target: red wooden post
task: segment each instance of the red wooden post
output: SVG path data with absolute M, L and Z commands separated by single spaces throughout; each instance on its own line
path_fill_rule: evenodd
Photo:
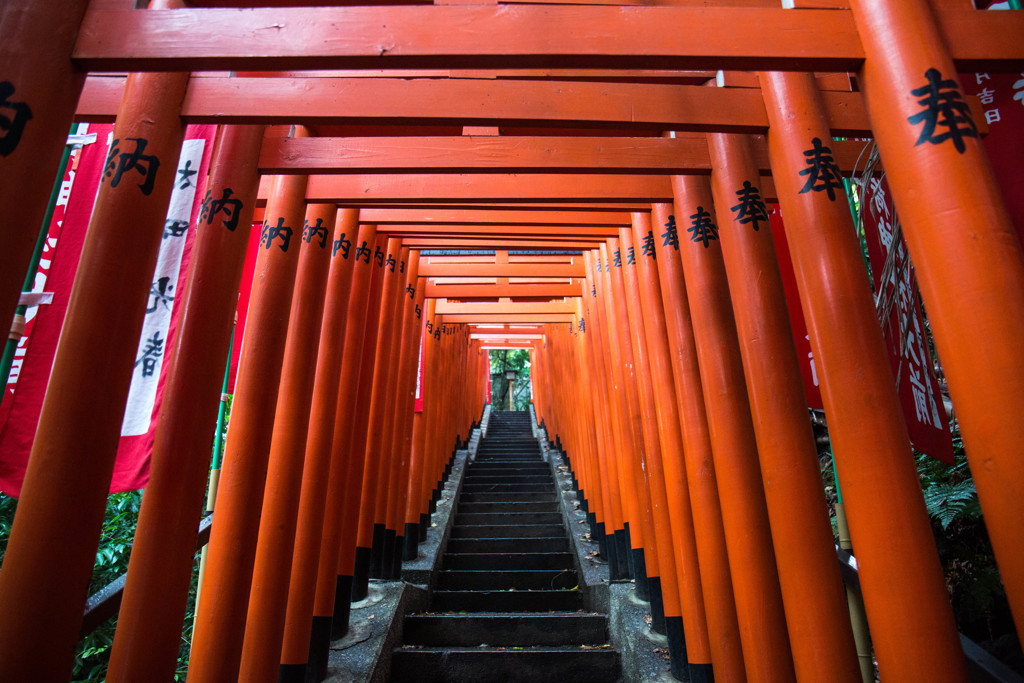
M 882 677 L 910 680 L 967 680 L 963 656 L 919 483 L 900 404 L 851 217 L 836 171 L 823 164 L 808 165 L 830 138 L 817 87 L 809 73 L 761 73 L 762 88 L 771 124 L 768 140 L 773 172 L 784 216 L 803 310 L 807 320 L 847 513 L 860 571 L 859 575 Z
M 788 310 L 766 210 L 758 191 L 760 180 L 747 135 L 708 134 L 713 166 L 712 181 L 721 245 L 743 361 L 777 565 L 797 677 L 802 680 L 860 681 L 860 672 L 822 489 L 820 468 L 790 324 Z
M 335 464 L 332 460 L 336 410 L 338 401 L 349 311 L 357 307 L 349 301 L 358 286 L 369 283 L 369 268 L 363 271 L 360 281 L 354 282 L 355 260 L 351 247 L 358 228 L 359 209 L 340 209 L 337 213 L 331 244 L 331 257 L 318 353 L 316 375 L 309 418 L 310 432 L 306 445 L 295 539 L 287 597 L 279 672 L 279 679 L 286 681 L 304 681 L 309 650 L 317 569 L 319 562 L 329 480 Z
M 331 204 L 312 204 L 307 206 L 301 240 L 300 251 L 272 436 L 246 620 L 239 676 L 240 680 L 272 682 L 277 679 L 286 608 L 304 459 L 308 432 L 321 426 L 310 424 L 310 411 L 332 243 L 337 208 Z
M 0 626 L 0 680 L 63 680 L 72 666 L 71 651 L 78 638 L 86 593 L 92 570 L 147 301 L 184 131 L 178 114 L 189 74 L 133 74 L 128 81 L 115 124 L 111 163 L 99 189 L 54 363 L 0 577 L 0 605 L 5 616 Z M 44 193 L 52 186 L 53 162 L 41 164 L 45 171 L 37 176 L 25 155 L 38 153 L 49 159 L 63 140 L 50 138 L 67 125 L 64 116 L 38 109 L 51 101 L 60 113 L 68 108 L 43 95 L 29 103 L 43 119 L 41 130 L 32 131 L 10 160 L 4 162 L 3 209 Z M 31 59 L 26 73 L 19 68 L 16 89 L 3 95 L 8 102 L 62 85 L 71 89 L 79 77 Z M 27 265 L 18 239 L 0 285 L 0 320 L 9 321 Z M 18 2 L 2 9 L 5 29 L 11 19 L 24 18 L 30 38 L 40 39 L 39 16 Z M 31 246 L 40 222 L 34 207 L 11 211 L 27 221 L 16 229 L 32 233 L 28 239 Z M 58 34 L 65 42 L 73 29 L 58 18 Z M 22 55 L 8 55 L 4 45 L 5 64 L 21 62 Z M 23 178 L 42 185 L 42 189 L 23 189 Z M 5 283 L 12 271 L 17 284 L 12 289 Z M 11 127 L 0 143 L 13 142 Z M 21 163 L 15 172 L 9 163 L 16 158 Z
M 190 261 L 188 286 L 181 310 L 202 311 L 202 315 L 182 315 L 177 346 L 171 362 L 150 463 L 150 479 L 142 502 L 106 680 L 110 681 L 166 680 L 172 676 L 177 663 L 196 546 L 196 535 L 210 460 L 210 434 L 214 432 L 226 353 L 229 345 L 258 184 L 257 159 L 264 132 L 264 126 L 226 126 L 221 129 L 207 187 L 209 197 L 236 199 L 240 202 L 232 212 L 201 216 Z
M 1024 436 L 1020 415 L 1024 393 L 1024 366 L 1020 363 L 1019 346 L 1024 334 L 1024 259 L 984 151 L 963 106 L 955 68 L 926 1 L 856 0 L 850 2 L 866 56 L 860 75 L 865 101 L 900 217 L 955 408 L 987 528 L 1018 630 L 1024 628 L 1024 550 L 1020 542 L 1021 519 L 1024 514 L 1024 474 L 1017 453 Z M 929 123 L 941 115 L 940 123 L 932 130 Z M 951 105 L 944 114 L 940 97 Z
M 289 317 L 305 207 L 306 176 L 278 176 L 267 207 L 239 366 L 215 513 L 217 523 L 212 527 L 203 587 L 197 607 L 188 677 L 193 683 L 237 679 L 258 531 L 258 527 Z

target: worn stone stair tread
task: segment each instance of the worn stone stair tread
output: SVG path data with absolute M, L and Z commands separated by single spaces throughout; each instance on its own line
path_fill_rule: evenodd
M 499 649 L 495 648 L 402 648 L 395 649 L 392 660 L 392 681 L 412 681 L 427 683 L 446 681 L 472 681 L 476 683 L 506 683 L 510 681 L 529 681 L 533 683 L 612 683 L 618 680 L 620 663 L 619 653 L 612 649 L 599 648 L 587 649 L 577 646 L 568 648 Z
M 443 611 L 490 612 L 494 611 L 507 612 L 529 611 L 534 612 L 554 612 L 575 611 L 580 609 L 580 597 L 578 590 L 438 590 L 433 593 L 432 611 Z
M 569 569 L 574 567 L 573 556 L 568 552 L 480 552 L 476 553 L 446 553 L 443 559 L 443 569 L 458 570 L 546 569 Z
M 564 532 L 564 528 L 560 525 L 457 525 L 452 527 L 451 538 L 498 538 L 502 537 L 513 538 L 549 537 Z
M 442 589 L 488 590 L 563 590 L 577 588 L 578 580 L 575 569 L 515 570 L 461 570 L 456 569 L 439 571 L 438 586 Z
M 406 618 L 404 626 L 404 640 L 406 645 L 468 647 L 483 645 L 525 647 L 544 646 L 599 645 L 608 641 L 607 615 L 590 613 L 549 613 L 509 612 L 505 613 L 434 614 L 411 615 Z

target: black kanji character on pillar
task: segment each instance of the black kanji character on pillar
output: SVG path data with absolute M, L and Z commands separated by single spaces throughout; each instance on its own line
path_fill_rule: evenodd
M 805 150 L 806 163 L 809 167 L 799 172 L 800 176 L 809 176 L 800 193 L 825 191 L 831 201 L 835 201 L 836 195 L 834 190 L 843 188 L 842 175 L 833 158 L 831 149 L 823 145 L 820 138 L 814 137 L 812 141 L 812 149 Z
M 339 239 L 333 241 L 332 257 L 337 255 L 339 249 L 342 253 L 342 257 L 347 260 L 349 256 L 351 244 L 350 240 L 346 239 L 346 233 L 342 233 Z
M 381 249 L 379 245 L 376 245 L 375 250 L 373 255 L 376 260 L 379 267 L 383 267 L 384 263 L 385 256 L 385 252 Z
M 20 102 L 12 102 L 8 99 L 15 91 L 14 85 L 8 81 L 0 81 L 0 130 L 6 132 L 0 140 L 0 156 L 8 156 L 17 148 L 27 123 L 33 116 L 30 108 L 27 104 Z M 5 114 L 2 110 L 10 110 L 11 115 Z
M 356 256 L 355 257 L 357 262 L 362 259 L 365 263 L 369 264 L 370 262 L 372 252 L 367 245 L 367 241 L 363 240 L 362 245 L 357 248 Z
M 663 246 L 671 246 L 678 251 L 679 246 L 676 221 L 675 220 L 674 215 L 670 215 L 667 222 L 663 225 L 667 228 L 666 232 L 661 235 L 664 239 Z
M 278 217 L 276 226 L 272 226 L 268 223 L 264 222 L 261 234 L 261 242 L 265 249 L 269 250 L 274 239 L 281 237 L 280 250 L 287 252 L 293 232 L 292 228 L 288 226 L 284 226 L 284 217 Z
M 964 138 L 978 138 L 978 130 L 972 118 L 968 104 L 964 100 L 954 79 L 943 79 L 941 73 L 932 67 L 925 72 L 927 84 L 911 91 L 911 95 L 922 98 L 917 101 L 923 108 L 920 112 L 908 118 L 908 122 L 914 125 L 924 124 L 915 146 L 925 143 L 938 144 L 951 139 L 958 153 L 963 154 L 966 150 Z M 946 132 L 935 135 L 937 125 L 946 128 Z
M 616 249 L 613 254 L 613 263 L 615 267 L 622 267 L 621 253 L 621 249 Z
M 579 332 L 585 332 L 586 330 L 585 318 L 581 317 L 579 321 L 579 323 L 578 328 Z
M 635 265 L 635 246 L 630 246 L 627 251 L 627 256 L 626 265 Z
M 221 199 L 213 200 L 211 190 L 206 192 L 201 206 L 200 221 L 205 220 L 210 226 L 217 214 L 223 213 L 225 217 L 222 221 L 224 227 L 233 232 L 237 228 L 243 203 L 240 199 L 232 198 L 233 190 L 229 188 L 223 188 Z
M 408 284 L 405 291 L 408 293 L 410 299 L 413 300 L 415 297 L 415 288 L 412 284 Z
M 603 262 L 601 258 L 597 258 L 596 261 L 597 269 L 596 267 L 596 272 L 601 273 L 599 272 L 603 272 L 604 267 L 603 266 Z
M 134 170 L 143 175 L 144 180 L 139 186 L 143 194 L 147 196 L 152 192 L 160 163 L 156 155 L 144 155 L 145 149 L 148 144 L 148 140 L 144 138 L 126 138 L 125 142 L 131 141 L 135 143 L 135 149 L 130 152 L 122 152 L 120 146 L 121 141 L 117 139 L 113 140 L 110 151 L 107 158 L 104 175 L 104 180 L 109 178 L 111 187 L 117 187 L 121 180 L 124 173 Z
M 150 295 L 151 304 L 146 309 L 147 314 L 155 312 L 160 305 L 164 306 L 165 310 L 170 311 L 174 300 L 170 293 L 174 290 L 174 286 L 169 284 L 170 280 L 170 276 L 165 276 L 152 283 Z
M 758 231 L 760 222 L 769 223 L 769 218 L 766 207 L 760 196 L 759 189 L 748 181 L 744 181 L 742 189 L 736 191 L 740 203 L 730 208 L 735 213 L 737 222 L 741 224 L 752 224 L 754 231 Z
M 177 169 L 177 174 L 181 176 L 179 180 L 181 184 L 177 188 L 183 190 L 192 185 L 191 177 L 197 175 L 197 171 L 191 169 L 192 160 L 186 160 L 185 166 L 181 169 Z
M 428 334 L 432 334 L 433 330 L 433 326 L 432 321 L 427 320 L 425 327 Z
M 152 338 L 147 339 L 141 356 L 136 361 L 134 365 L 136 368 L 142 363 L 142 377 L 150 377 L 155 374 L 157 359 L 161 357 L 163 353 L 165 340 L 160 338 L 160 332 L 158 331 L 153 334 Z
M 163 239 L 170 237 L 181 237 L 187 232 L 188 222 L 179 220 L 169 219 L 165 221 L 165 226 L 162 238 Z
M 687 230 L 691 235 L 691 241 L 697 243 L 702 243 L 705 248 L 709 248 L 709 242 L 718 240 L 718 230 L 711 220 L 711 215 L 701 206 L 697 206 L 697 213 L 690 215 L 691 225 Z
M 416 304 L 414 308 L 415 308 L 415 312 L 417 319 L 421 319 L 422 313 L 422 311 L 420 305 Z
M 596 298 L 597 294 L 596 293 L 596 285 L 592 285 L 591 289 L 592 297 Z
M 304 228 L 302 238 L 306 243 L 311 243 L 313 239 L 320 237 L 320 247 L 325 248 L 327 243 L 328 237 L 327 227 L 323 225 L 323 218 L 316 218 L 316 225 L 309 225 L 308 221 L 304 221 Z
M 649 230 L 647 234 L 643 239 L 642 254 L 656 260 L 655 238 L 652 230 Z
M 397 264 L 396 260 L 392 254 L 387 255 L 386 265 L 389 269 L 390 272 L 394 273 Z
M 437 328 L 434 331 L 433 335 L 435 340 L 440 340 L 442 334 L 441 329 Z
M 399 273 L 405 273 L 406 263 L 404 260 L 399 263 Z

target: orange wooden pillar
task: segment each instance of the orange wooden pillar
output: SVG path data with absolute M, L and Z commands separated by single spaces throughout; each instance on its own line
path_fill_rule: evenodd
M 687 296 L 692 318 L 717 479 L 747 677 L 752 681 L 787 681 L 795 679 L 754 436 L 740 354 L 716 228 L 713 224 L 714 208 L 708 178 L 695 176 L 673 176 L 672 183 L 682 236 L 675 234 L 675 241 L 661 251 L 667 261 L 678 256 L 683 264 Z M 672 219 L 655 211 L 660 232 L 671 233 Z M 673 238 L 663 237 L 657 241 L 666 246 Z
M 360 226 L 356 239 L 350 246 L 354 269 L 351 302 L 346 313 L 346 336 L 337 403 L 333 424 L 332 459 L 316 579 L 308 656 L 309 675 L 325 678 L 330 639 L 342 637 L 348 631 L 352 581 L 355 526 L 359 508 L 370 393 L 383 283 L 383 269 L 371 258 L 375 243 L 386 244 L 385 238 L 377 235 L 375 225 Z M 301 636 L 304 627 L 297 605 L 288 615 L 282 659 L 287 668 L 302 661 L 305 644 Z
M 239 678 L 248 681 L 272 681 L 277 679 L 297 516 L 302 479 L 303 461 L 310 424 L 309 420 L 330 257 L 337 208 L 332 204 L 312 204 L 307 207 L 301 241 L 298 264 L 273 430 L 245 628 Z
M 598 328 L 584 337 L 584 342 L 590 347 L 590 361 L 588 365 L 593 380 L 587 384 L 597 390 L 591 392 L 590 399 L 593 409 L 596 427 L 595 441 L 597 445 L 595 462 L 600 484 L 593 493 L 601 495 L 605 520 L 598 522 L 598 541 L 604 556 L 608 562 L 610 576 L 615 576 L 619 570 L 614 534 L 616 530 L 622 528 L 621 501 L 617 487 L 613 486 L 610 463 L 618 450 L 620 435 L 617 422 L 617 412 L 608 408 L 613 405 L 610 394 L 613 390 L 608 379 L 608 368 L 610 363 L 605 345 L 605 335 L 600 305 L 596 302 L 592 304 L 588 301 L 586 307 L 589 324 Z M 592 250 L 584 255 L 588 279 L 592 288 L 597 289 L 597 275 L 599 267 L 596 254 Z
M 661 448 L 663 473 L 673 540 L 662 550 L 673 552 L 673 561 L 678 577 L 678 592 L 681 610 L 676 619 L 671 619 L 666 599 L 666 629 L 671 641 L 674 631 L 685 631 L 689 675 L 697 680 L 708 680 L 711 676 L 711 654 L 703 592 L 701 570 L 698 564 L 697 542 L 684 460 L 684 451 L 677 405 L 673 391 L 673 382 L 664 307 L 658 280 L 657 249 L 650 241 L 650 220 L 647 213 L 634 213 L 632 231 L 635 259 L 638 263 L 638 284 L 641 306 Z M 684 672 L 676 671 L 677 678 Z
M 417 295 L 419 252 L 403 249 L 406 274 L 406 285 L 401 294 L 403 303 L 402 320 L 402 344 L 396 378 L 396 398 L 394 402 L 393 442 L 392 449 L 397 465 L 393 470 L 388 486 L 388 501 L 386 527 L 395 533 L 389 562 L 384 565 L 385 578 L 399 581 L 405 540 L 404 512 L 407 501 L 408 479 L 410 474 L 411 440 L 412 421 L 421 325 L 415 314 L 417 299 L 422 300 L 422 292 Z
M 1024 515 L 1024 471 L 1016 454 L 1024 437 L 1020 416 L 1024 391 L 1024 372 L 1017 349 L 1024 334 L 1024 263 L 1014 229 L 957 84 L 957 73 L 926 2 L 919 0 L 866 2 L 855 0 L 850 4 L 867 54 L 860 75 L 865 100 L 907 241 L 956 412 L 989 535 L 1018 630 L 1024 628 L 1024 550 L 1020 543 L 1021 520 Z
M 359 280 L 355 278 L 355 259 L 352 250 L 353 239 L 357 237 L 359 209 L 338 209 L 331 244 L 331 259 L 320 338 L 315 381 L 309 419 L 310 430 L 306 446 L 282 640 L 279 679 L 283 681 L 300 681 L 305 679 L 309 650 L 317 572 L 320 556 L 329 481 L 337 464 L 333 459 L 335 426 L 334 421 L 338 404 L 349 312 L 358 307 L 355 296 L 358 287 L 363 303 L 370 276 L 369 268 L 361 269 Z
M 402 277 L 400 273 L 390 272 L 385 268 L 380 318 L 373 371 L 373 379 L 364 460 L 356 543 L 355 570 L 353 576 L 353 600 L 359 600 L 366 597 L 369 577 L 380 574 L 380 558 L 384 537 L 384 525 L 376 523 L 376 504 L 380 491 L 380 477 L 384 454 L 381 450 L 384 426 L 392 406 L 388 404 L 389 386 L 399 345 L 395 343 L 396 309 L 400 302 Z M 388 239 L 385 255 L 397 255 L 400 249 L 400 239 Z
M 208 197 L 230 201 L 219 211 L 210 210 L 201 215 L 190 261 L 188 283 L 182 311 L 204 311 L 203 316 L 182 316 L 176 350 L 172 357 L 150 464 L 150 479 L 142 502 L 107 675 L 108 681 L 166 680 L 172 677 L 177 663 L 196 546 L 196 531 L 199 523 L 210 458 L 210 434 L 214 431 L 226 354 L 229 344 L 258 185 L 257 162 L 264 126 L 226 126 L 221 129 L 207 187 Z
M 829 131 L 817 88 L 810 74 L 761 73 L 761 82 L 769 117 L 769 154 L 783 211 L 801 299 L 818 368 L 832 443 L 860 572 L 860 579 L 882 678 L 898 680 L 966 680 L 964 662 L 894 382 L 838 170 L 828 151 Z
M 708 134 L 708 142 L 713 164 L 712 181 L 721 245 L 742 356 L 785 611 L 796 673 L 799 680 L 860 681 L 860 673 L 821 483 L 821 475 L 783 288 L 765 206 L 758 190 L 759 174 L 747 135 Z
M 86 74 L 73 65 L 70 58 L 82 18 L 89 3 L 85 0 L 71 0 L 60 3 L 58 12 L 53 4 L 29 0 L 10 0 L 0 5 L 0 64 L 4 65 L 0 83 L 0 114 L 6 121 L 0 141 L 0 209 L 4 218 L 0 233 L 4 247 L 0 252 L 0 326 L 6 335 L 13 317 L 47 206 L 47 202 Z
M 267 207 L 242 348 L 215 514 L 218 523 L 212 527 L 203 588 L 197 607 L 188 677 L 191 682 L 232 680 L 237 677 L 258 532 L 259 521 L 290 310 L 305 208 L 306 176 L 280 176 L 275 179 Z
M 631 267 L 635 269 L 635 260 L 631 265 L 622 240 L 610 240 L 612 267 L 610 274 L 616 321 L 612 328 L 619 334 L 621 352 L 625 371 L 624 388 L 635 440 L 632 451 L 624 454 L 625 466 L 623 474 L 627 487 L 631 490 L 634 501 L 630 528 L 627 535 L 630 542 L 630 564 L 638 597 L 647 600 L 649 596 L 644 549 L 647 538 L 653 535 L 649 490 L 645 477 L 646 468 L 644 463 L 651 456 L 647 455 L 649 440 L 645 439 L 643 413 L 641 406 L 637 356 L 641 353 L 632 337 L 623 270 Z
M 426 461 L 426 426 L 424 422 L 424 414 L 421 410 L 413 413 L 412 420 L 410 464 L 405 510 L 403 560 L 414 560 L 418 555 L 418 545 L 422 541 L 421 534 L 429 523 L 423 483 L 427 466 Z M 414 310 L 415 314 L 415 323 L 420 329 L 417 350 L 417 374 L 415 388 L 421 402 L 426 398 L 426 369 L 423 365 L 427 340 L 424 329 L 425 287 L 424 279 L 420 278 L 416 287 Z
M 745 669 L 716 477 L 699 368 L 681 262 L 666 250 L 664 239 L 658 240 L 649 222 L 645 236 L 655 254 L 659 253 L 657 244 L 661 244 L 662 256 L 658 271 L 673 376 L 680 428 L 682 432 L 686 481 L 690 496 L 714 675 L 721 680 L 745 680 Z M 665 223 L 672 207 L 668 205 L 652 205 L 660 223 Z
M 148 296 L 184 131 L 178 114 L 189 74 L 134 74 L 129 77 L 116 120 L 108 170 L 101 181 L 56 354 L 0 576 L 0 610 L 5 615 L 0 628 L 0 680 L 61 680 L 68 676 L 93 566 Z M 40 92 L 59 84 L 72 85 L 79 78 L 33 61 L 15 72 L 20 90 L 10 90 L 10 81 L 0 81 L 0 102 L 20 102 L 22 96 L 41 94 L 32 103 L 44 124 L 4 164 L 4 199 L 9 191 L 25 192 L 15 200 L 19 202 L 52 188 L 53 164 L 45 164 L 41 179 L 24 153 L 48 154 L 51 144 L 60 147 L 63 140 L 50 141 L 47 130 L 64 125 L 45 120 L 57 114 L 38 109 L 52 100 Z M 8 325 L 27 266 L 19 245 L 24 238 L 14 238 L 10 270 L 5 267 L 0 302 L 3 325 Z M 7 225 L 28 234 L 30 252 L 40 223 L 31 206 L 20 211 L 5 203 Z M 6 28 L 24 12 L 27 30 L 35 26 L 35 13 L 20 3 L 0 10 Z M 0 150 L 17 142 L 13 125 L 0 140 Z M 45 190 L 22 188 L 25 177 L 42 184 Z M 5 65 L 19 62 L 22 56 L 12 57 L 4 44 Z M 9 222 L 15 216 L 35 219 L 25 225 Z M 57 21 L 61 34 L 69 29 L 62 18 Z M 57 82 L 27 83 L 52 76 Z M 12 290 L 6 285 L 7 277 L 18 282 Z M 54 102 L 57 112 L 66 112 L 66 106 Z M 0 107 L 5 118 L 11 109 Z
M 629 579 L 628 559 L 630 550 L 627 536 L 629 519 L 636 514 L 635 492 L 630 490 L 631 480 L 624 470 L 626 461 L 637 448 L 633 426 L 626 402 L 622 354 L 619 337 L 618 322 L 614 317 L 615 309 L 610 275 L 611 263 L 607 244 L 602 244 L 599 249 L 600 256 L 597 263 L 604 266 L 595 275 L 599 292 L 599 298 L 596 308 L 598 325 L 595 331 L 600 335 L 604 356 L 610 403 L 605 404 L 612 416 L 612 426 L 616 447 L 611 453 L 607 467 L 618 493 L 622 518 L 622 528 L 615 528 L 614 545 L 614 554 L 615 563 L 609 562 L 610 580 Z

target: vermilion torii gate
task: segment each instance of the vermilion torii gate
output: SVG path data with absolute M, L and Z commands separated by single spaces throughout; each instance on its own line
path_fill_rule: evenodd
M 1024 14 L 975 11 L 967 0 L 797 0 L 789 10 L 767 0 L 675 1 L 662 6 L 498 5 L 296 7 L 292 4 L 155 1 L 143 11 L 127 0 L 13 0 L 0 7 L 0 208 L 4 212 L 0 315 L 12 317 L 65 134 L 73 120 L 115 120 L 116 147 L 109 157 L 0 577 L 0 679 L 65 681 L 78 632 L 149 284 L 173 176 L 158 169 L 180 148 L 183 122 L 223 123 L 210 178 L 211 197 L 238 199 L 236 226 L 262 211 L 263 239 L 189 675 L 193 681 L 297 679 L 323 665 L 327 641 L 347 625 L 346 606 L 370 575 L 396 578 L 396 550 L 416 538 L 451 445 L 478 414 L 484 374 L 480 324 L 541 324 L 545 338 L 535 346 L 538 413 L 565 442 L 596 519 L 623 552 L 639 552 L 658 585 L 674 655 L 684 639 L 691 676 L 733 680 L 857 680 L 858 666 L 840 589 L 771 234 L 731 209 L 743 187 L 779 201 L 787 217 L 800 296 L 817 362 L 880 672 L 886 680 L 964 680 L 966 673 L 885 352 L 837 170 L 852 168 L 864 146 L 832 136 L 874 137 L 881 151 L 961 426 L 989 532 L 1017 624 L 1024 618 L 1024 553 L 1018 545 L 1024 477 L 1017 461 L 1024 373 L 1015 345 L 1024 335 L 1024 259 L 980 145 L 983 126 L 955 81 L 958 70 L 1019 71 L 1024 63 Z M 209 350 L 227 348 L 246 239 L 211 208 L 196 247 L 187 300 L 112 657 L 108 680 L 166 680 L 177 654 L 223 362 Z M 423 334 L 428 406 L 413 416 L 414 353 Z M 298 226 L 317 217 L 339 248 L 319 252 Z M 425 256 L 423 249 L 496 249 L 486 261 Z M 558 258 L 505 253 L 543 249 L 582 253 Z M 672 215 L 678 222 L 676 240 L 661 237 Z

